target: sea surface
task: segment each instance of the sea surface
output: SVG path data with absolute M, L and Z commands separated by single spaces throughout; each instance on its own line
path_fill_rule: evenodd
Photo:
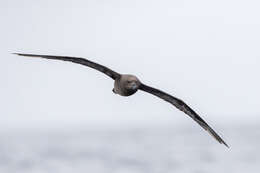
M 203 130 L 194 127 L 190 128 L 157 127 L 141 128 L 118 128 L 112 129 L 108 128 L 96 129 L 87 128 L 55 129 L 42 130 L 33 129 L 8 131 L 0 133 L 0 173 L 82 173 L 170 173 L 174 172 L 185 173 L 222 173 L 226 172 L 239 173 L 260 173 L 260 126 L 249 126 L 231 127 L 226 127 L 220 128 L 225 140 L 231 146 L 229 148 L 219 144 Z

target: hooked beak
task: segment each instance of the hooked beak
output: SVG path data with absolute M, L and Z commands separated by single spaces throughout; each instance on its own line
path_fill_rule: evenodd
M 115 92 L 115 89 L 113 87 L 112 91 L 114 94 L 118 94 Z

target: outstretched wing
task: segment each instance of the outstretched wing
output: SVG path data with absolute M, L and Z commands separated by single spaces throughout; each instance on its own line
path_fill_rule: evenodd
M 140 88 L 139 89 L 152 94 L 170 103 L 180 110 L 182 111 L 189 116 L 194 120 L 203 128 L 207 131 L 208 131 L 210 135 L 214 137 L 219 143 L 223 144 L 228 147 L 229 147 L 224 141 L 209 125 L 193 110 L 185 103 L 181 100 L 166 93 L 157 89 L 151 87 L 144 84 L 141 84 Z
M 120 77 L 120 74 L 104 66 L 86 59 L 78 57 L 60 56 L 46 55 L 42 55 L 28 54 L 14 53 L 14 54 L 22 56 L 33 57 L 38 57 L 48 59 L 61 60 L 65 61 L 69 61 L 75 63 L 81 64 L 92 68 L 97 70 L 107 75 L 113 79 L 115 80 L 115 79 Z

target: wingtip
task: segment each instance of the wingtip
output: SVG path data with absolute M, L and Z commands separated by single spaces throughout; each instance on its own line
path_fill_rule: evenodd
M 227 146 L 227 143 L 213 130 L 208 124 L 206 129 L 212 137 L 216 139 L 220 144 L 224 144 L 227 148 L 230 148 L 228 144 Z
M 18 53 L 12 53 L 10 54 L 21 56 L 26 56 L 26 54 Z
M 31 57 L 37 57 L 41 55 L 38 55 L 31 54 L 17 53 L 12 53 L 12 54 L 20 56 L 24 56 Z
M 218 140 L 220 144 L 224 144 L 227 148 L 231 148 L 230 147 L 222 138 L 218 136 L 220 138 L 216 140 Z
M 228 146 L 223 140 L 222 143 L 223 144 L 228 148 L 230 148 L 229 144 Z

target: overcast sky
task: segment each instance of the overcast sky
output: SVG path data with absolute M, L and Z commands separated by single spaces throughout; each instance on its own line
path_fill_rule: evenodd
M 26 0 L 1 0 L 0 5 L 0 18 L 1 24 L 0 31 L 0 88 L 0 123 L 1 127 L 30 126 L 57 126 L 65 124 L 105 125 L 112 124 L 122 125 L 133 124 L 148 124 L 165 123 L 175 125 L 194 123 L 189 118 L 169 104 L 140 90 L 136 95 L 126 98 L 112 94 L 113 81 L 103 74 L 83 66 L 66 62 L 20 57 L 10 54 L 13 52 L 77 56 L 85 57 L 107 66 L 121 73 L 135 74 L 145 83 L 170 93 L 182 99 L 193 108 L 207 121 L 211 124 L 251 122 L 259 122 L 260 111 L 259 107 L 260 87 L 259 77 L 260 71 L 260 3 L 256 0 L 221 0 L 217 1 L 197 0 L 158 1 L 152 0 L 108 0 L 57 1 L 45 0 L 40 1 Z

